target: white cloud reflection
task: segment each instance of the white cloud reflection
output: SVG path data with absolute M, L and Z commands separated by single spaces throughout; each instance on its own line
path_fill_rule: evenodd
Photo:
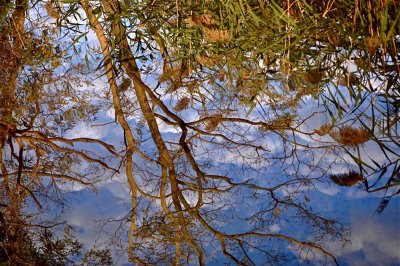
M 352 231 L 351 243 L 342 248 L 334 245 L 333 249 L 339 254 L 342 259 L 347 265 L 356 266 L 374 265 L 377 266 L 400 265 L 400 222 L 399 224 L 400 214 L 399 210 L 398 206 L 391 206 L 390 210 L 388 206 L 387 214 L 383 213 L 382 216 L 371 214 L 373 208 L 369 209 L 370 213 L 365 209 L 362 211 L 354 209 L 350 212 L 351 225 Z M 392 202 L 396 205 L 398 203 Z

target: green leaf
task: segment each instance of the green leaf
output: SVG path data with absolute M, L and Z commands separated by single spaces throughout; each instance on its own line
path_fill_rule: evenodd
M 93 14 L 99 14 L 100 13 L 101 15 L 102 10 L 102 6 L 101 5 L 99 6 L 94 9 L 93 10 Z
M 75 38 L 74 38 L 72 43 L 71 43 L 70 47 L 73 46 L 78 42 L 79 42 L 79 40 L 83 37 L 85 37 L 88 33 L 89 32 L 85 32 L 81 34 L 77 37 Z
M 247 111 L 246 116 L 246 117 L 250 117 L 249 116 L 253 110 L 256 106 L 257 104 L 255 100 L 254 101 L 253 99 L 252 104 L 249 110 Z

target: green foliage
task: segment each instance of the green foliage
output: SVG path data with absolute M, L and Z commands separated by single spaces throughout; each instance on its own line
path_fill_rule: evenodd
M 74 256 L 80 254 L 82 246 L 75 238 L 67 233 L 63 239 L 55 239 L 49 229 L 35 231 L 29 227 L 37 210 L 31 204 L 36 204 L 37 209 L 43 209 L 47 203 L 65 204 L 62 185 L 78 183 L 92 187 L 92 183 L 102 175 L 102 167 L 109 167 L 100 156 L 87 149 L 74 147 L 76 141 L 65 138 L 65 133 L 79 123 L 93 121 L 98 110 L 98 106 L 94 101 L 94 93 L 81 90 L 82 86 L 91 86 L 90 80 L 85 79 L 83 73 L 86 69 L 80 64 L 72 63 L 70 58 L 55 26 L 45 22 L 42 17 L 43 9 L 39 2 L 21 1 L 9 1 L 6 17 L 1 17 L 0 26 L 0 155 L 0 200 L 1 262 L 12 265 L 24 265 L 29 261 L 36 265 L 63 265 L 74 262 Z M 95 140 L 86 138 L 78 142 L 103 145 Z M 112 146 L 106 145 L 104 147 L 116 155 Z M 83 162 L 88 167 L 81 171 Z M 53 13 L 59 10 L 51 6 Z M 0 5 L 3 12 L 3 0 Z
M 40 238 L 39 243 L 37 243 L 38 251 L 46 262 L 47 265 L 63 265 L 70 264 L 74 263 L 74 257 L 80 254 L 82 248 L 82 244 L 66 229 L 65 234 L 62 239 L 54 238 L 51 232 L 46 230 L 39 236 Z
M 111 254 L 109 250 L 99 250 L 91 249 L 87 252 L 86 252 L 82 261 L 83 265 L 95 266 L 100 265 L 112 265 L 113 263 L 111 256 Z
M 333 176 L 338 185 L 354 185 L 362 181 L 368 191 L 388 191 L 399 185 L 398 174 L 400 163 L 398 155 L 399 87 L 399 4 L 395 1 L 370 1 L 334 0 L 323 6 L 319 0 L 305 1 L 278 0 L 196 1 L 87 1 L 66 0 L 58 1 L 18 1 L 0 1 L 0 81 L 0 94 L 1 192 L 0 203 L 6 205 L 3 242 L 0 257 L 6 262 L 13 256 L 22 261 L 31 256 L 41 265 L 62 265 L 76 262 L 74 257 L 81 254 L 82 245 L 67 231 L 63 239 L 55 239 L 49 230 L 37 233 L 37 240 L 18 224 L 26 219 L 22 211 L 30 198 L 41 208 L 39 196 L 59 198 L 60 185 L 71 181 L 90 186 L 106 169 L 117 172 L 105 162 L 121 159 L 120 166 L 127 164 L 135 152 L 147 163 L 133 165 L 136 181 L 129 180 L 132 192 L 132 229 L 137 208 L 146 209 L 135 238 L 129 239 L 131 247 L 142 251 L 147 261 L 177 263 L 186 255 L 188 263 L 197 255 L 201 264 L 201 249 L 207 233 L 217 238 L 224 254 L 240 265 L 226 247 L 231 245 L 247 256 L 244 246 L 250 247 L 255 236 L 227 235 L 213 228 L 208 221 L 227 220 L 224 214 L 212 209 L 213 200 L 230 191 L 253 188 L 255 197 L 263 191 L 270 201 L 262 217 L 249 218 L 249 224 L 265 223 L 280 218 L 282 209 L 292 208 L 301 214 L 299 219 L 320 230 L 312 235 L 319 241 L 319 233 L 343 239 L 343 235 L 329 221 L 315 215 L 294 198 L 276 198 L 281 184 L 274 188 L 261 187 L 225 174 L 218 176 L 220 165 L 209 163 L 219 149 L 229 154 L 221 164 L 242 163 L 243 172 L 252 171 L 258 176 L 263 176 L 262 169 L 272 161 L 282 161 L 293 166 L 303 164 L 298 153 L 313 152 L 311 148 L 298 140 L 298 135 L 309 137 L 326 150 L 336 152 L 339 161 L 346 153 L 352 160 L 343 163 L 357 164 L 359 172 Z M 124 155 L 117 154 L 111 145 L 90 138 L 64 139 L 81 122 L 92 123 L 101 108 L 113 108 L 124 131 Z M 82 263 L 86 265 L 112 265 L 110 251 L 91 249 L 83 257 Z M 362 155 L 363 145 L 373 141 L 386 157 L 386 164 L 379 163 Z M 261 144 L 269 134 L 282 140 L 282 154 L 269 156 L 269 150 Z M 168 139 L 161 135 L 157 118 L 178 131 L 179 140 Z M 318 102 L 318 110 L 307 118 L 298 116 L 297 111 L 306 108 L 309 98 Z M 109 151 L 112 158 L 81 147 L 76 143 L 98 144 Z M 106 75 L 110 89 L 105 92 L 94 88 L 92 81 Z M 134 139 L 127 117 L 143 117 L 135 131 L 139 139 Z M 171 254 L 154 254 L 153 249 L 160 245 L 168 250 L 176 249 L 177 257 L 174 262 Z M 93 29 L 103 37 L 101 49 L 90 41 Z M 285 236 L 284 240 L 321 251 L 320 247 Z M 199 198 L 195 208 L 188 203 L 183 192 L 194 193 Z M 296 169 L 293 183 L 298 182 L 300 188 L 309 181 Z M 308 119 L 317 115 L 320 128 L 306 128 Z M 383 200 L 377 212 L 382 212 L 396 191 Z M 140 190 L 136 184 L 151 184 L 155 191 Z M 136 193 L 140 196 L 149 207 L 136 206 Z M 193 113 L 191 122 L 186 121 L 188 109 Z M 48 14 L 49 23 L 42 20 L 44 11 Z M 153 146 L 150 152 L 142 146 Z M 321 136 L 332 137 L 328 142 Z M 201 156 L 196 147 L 201 147 Z M 131 255 L 132 260 L 141 260 Z
M 0 252 L 0 265 L 24 265 L 29 263 L 29 265 L 52 266 L 75 265 L 112 265 L 113 263 L 111 256 L 111 252 L 107 249 L 98 249 L 92 248 L 82 255 L 82 245 L 70 231 L 67 226 L 62 238 L 58 238 L 54 237 L 50 229 L 41 229 L 38 231 L 20 228 L 16 239 L 8 239 L 9 237 L 13 238 L 12 231 L 8 231 L 4 223 L 0 230 L 2 238 L 0 240 L 1 245 Z

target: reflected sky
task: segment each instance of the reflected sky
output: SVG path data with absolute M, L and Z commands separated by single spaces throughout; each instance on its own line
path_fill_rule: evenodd
M 357 187 L 339 187 L 334 184 L 323 183 L 318 190 L 307 192 L 309 203 L 313 210 L 323 216 L 335 219 L 351 229 L 351 241 L 344 246 L 339 242 L 324 243 L 328 250 L 337 255 L 340 265 L 356 266 L 371 265 L 394 266 L 400 264 L 400 222 L 400 198 L 393 198 L 385 210 L 380 214 L 375 213 L 381 199 L 377 194 L 369 194 Z M 88 248 L 95 243 L 99 244 L 110 238 L 119 224 L 118 222 L 111 223 L 104 227 L 102 225 L 103 221 L 111 217 L 118 218 L 124 217 L 129 210 L 129 196 L 124 186 L 124 181 L 112 182 L 100 188 L 97 193 L 90 190 L 83 190 L 70 193 L 71 199 L 71 207 L 63 216 L 74 228 L 79 238 Z M 207 265 L 224 265 L 228 262 L 225 257 L 216 256 L 213 261 L 208 261 Z M 120 253 L 114 262 L 118 265 L 129 265 L 126 254 Z M 300 261 L 292 261 L 286 265 L 299 265 Z M 322 261 L 317 260 L 310 265 L 321 265 Z M 258 261 L 259 265 L 264 265 L 262 261 Z M 297 231 L 298 236 L 301 236 L 301 231 Z M 276 230 L 280 230 L 279 226 Z
M 400 225 L 399 221 L 400 215 L 399 198 L 394 198 L 382 214 L 374 214 L 380 202 L 380 198 L 367 193 L 358 191 L 354 188 L 348 189 L 342 187 L 336 195 L 329 195 L 318 192 L 314 192 L 310 194 L 311 202 L 311 206 L 327 215 L 335 217 L 341 222 L 351 227 L 351 242 L 342 248 L 340 243 L 328 243 L 329 248 L 336 254 L 338 254 L 340 265 L 399 265 L 400 261 Z
M 98 192 L 94 192 L 81 185 L 71 185 L 61 182 L 59 187 L 69 194 L 69 208 L 59 218 L 71 225 L 77 237 L 87 247 L 110 247 L 114 252 L 115 265 L 127 264 L 127 241 L 146 262 L 159 255 L 161 261 L 183 261 L 185 256 L 188 264 L 194 264 L 197 256 L 211 265 L 224 265 L 236 260 L 251 265 L 273 264 L 278 258 L 288 259 L 285 265 L 311 264 L 323 265 L 332 252 L 341 265 L 400 265 L 399 198 L 394 196 L 385 208 L 380 208 L 386 187 L 393 196 L 400 183 L 399 146 L 394 137 L 398 132 L 398 94 L 389 87 L 397 87 L 398 73 L 385 72 L 386 62 L 381 61 L 379 38 L 361 34 L 350 42 L 365 39 L 351 49 L 328 40 L 334 32 L 328 32 L 327 40 L 314 40 L 313 33 L 303 38 L 296 29 L 297 41 L 293 43 L 291 29 L 286 25 L 287 36 L 278 37 L 275 45 L 285 45 L 275 52 L 273 61 L 260 65 L 268 46 L 252 49 L 252 42 L 232 43 L 232 48 L 214 54 L 224 62 L 215 67 L 200 62 L 199 57 L 212 59 L 211 48 L 228 47 L 233 35 L 217 44 L 208 38 L 206 33 L 229 33 L 212 19 L 213 30 L 202 25 L 202 30 L 193 30 L 195 25 L 188 25 L 182 32 L 197 32 L 198 36 L 173 47 L 171 57 L 162 51 L 147 53 L 158 29 L 173 34 L 172 25 L 149 30 L 149 37 L 143 37 L 135 23 L 122 24 L 124 17 L 104 2 L 104 11 L 93 17 L 91 5 L 82 5 L 96 34 L 88 34 L 89 42 L 78 43 L 81 36 L 71 44 L 94 44 L 97 36 L 103 45 L 93 62 L 86 57 L 87 66 L 104 58 L 109 84 L 99 72 L 98 86 L 112 89 L 113 101 L 111 105 L 109 91 L 92 89 L 89 85 L 76 89 L 69 85 L 65 104 L 60 101 L 58 112 L 50 101 L 36 102 L 29 128 L 21 130 L 16 128 L 27 125 L 23 112 L 28 118 L 39 89 L 25 98 L 26 85 L 36 84 L 21 81 L 19 105 L 27 107 L 18 117 L 20 121 L 13 121 L 13 111 L 9 108 L 15 88 L 7 88 L 0 96 L 4 104 L 1 144 L 10 152 L 2 169 L 4 184 L 9 187 L 6 175 L 17 176 L 15 187 L 18 193 L 24 182 L 38 185 L 40 193 L 50 194 L 42 183 L 42 175 L 46 185 L 56 178 L 64 178 L 76 171 L 78 178 L 68 178 L 77 182 L 85 172 L 90 182 L 99 177 Z M 104 110 L 98 114 L 105 127 L 86 124 L 81 121 L 89 110 L 74 93 L 89 91 L 88 102 L 95 101 L 94 91 L 99 92 L 99 108 L 115 108 L 116 112 Z M 101 149 L 83 137 L 104 141 L 117 147 L 118 152 L 111 151 L 112 156 L 93 159 L 90 155 L 103 155 L 105 146 Z M 252 33 L 262 46 L 274 39 L 265 36 L 282 34 L 274 28 L 264 36 L 264 26 Z M 78 140 L 63 140 L 50 134 L 44 126 L 54 124 L 53 133 L 71 129 L 66 137 Z M 118 174 L 102 172 L 87 162 L 97 163 L 111 170 L 103 160 L 118 167 Z M 7 190 L 12 215 L 18 214 L 21 198 L 15 197 Z M 350 229 L 351 234 L 345 246 L 340 230 L 333 221 Z M 35 125 L 38 114 L 50 117 L 50 121 Z M 355 181 L 337 182 L 357 170 Z M 129 35 L 122 29 L 133 30 L 137 36 L 120 43 Z M 127 176 L 134 175 L 129 185 L 123 172 L 126 161 Z M 387 83 L 371 81 L 387 74 Z M 379 192 L 368 194 L 365 190 L 384 186 Z M 325 257 L 312 253 L 301 259 L 309 250 L 325 253 Z M 368 61 L 369 67 L 356 64 L 361 61 Z M 39 105 L 49 106 L 43 115 Z M 25 186 L 26 191 L 35 199 L 34 192 Z M 86 22 L 81 9 L 82 19 L 82 31 Z M 58 156 L 57 150 L 72 156 Z M 53 175 L 56 169 L 66 175 Z M 375 40 L 373 47 L 362 47 Z M 136 46 L 139 56 L 130 50 Z M 72 155 L 83 158 L 83 162 L 76 160 Z M 125 126 L 123 131 L 113 121 Z M 138 66 L 132 58 L 142 61 Z M 296 246 L 304 249 L 297 254 Z M 370 74 L 372 66 L 378 72 Z M 129 162 L 133 157 L 133 172 Z M 272 17 L 267 15 L 259 23 Z M 113 44 L 108 47 L 108 36 Z M 127 89 L 132 82 L 134 90 Z M 39 145 L 49 146 L 47 151 Z M 247 255 L 254 255 L 253 261 Z
M 314 187 L 302 192 L 307 198 L 307 206 L 311 207 L 312 211 L 324 217 L 335 220 L 351 230 L 350 242 L 343 246 L 343 242 L 326 242 L 320 243 L 330 252 L 336 255 L 340 265 L 358 266 L 367 265 L 400 265 L 400 201 L 399 197 L 393 197 L 384 211 L 378 215 L 376 211 L 384 195 L 383 193 L 367 193 L 360 184 L 352 187 L 343 187 L 337 185 L 327 178 L 313 182 Z M 120 222 L 130 211 L 130 195 L 124 174 L 120 174 L 101 184 L 99 189 L 96 193 L 86 189 L 70 193 L 72 201 L 69 210 L 62 216 L 76 229 L 76 235 L 88 248 L 94 245 L 101 245 L 113 239 L 112 244 L 116 245 L 116 238 L 125 238 L 127 231 L 126 222 Z M 101 138 L 117 146 L 122 136 L 122 131 L 114 126 L 101 127 L 95 129 L 81 123 L 73 133 L 78 136 Z M 275 184 L 286 180 L 291 177 L 281 175 L 283 170 L 276 165 L 270 166 L 266 165 L 265 172 L 254 177 L 261 184 L 266 186 Z M 293 227 L 289 220 L 284 226 L 276 224 L 269 225 L 268 231 L 275 233 L 284 232 L 302 239 L 307 239 L 308 235 L 304 235 L 308 228 L 302 229 L 300 224 Z M 217 165 L 221 169 L 229 169 L 229 173 L 232 178 L 253 177 L 251 171 L 242 173 L 240 162 L 223 164 L 225 154 L 217 154 L 213 158 L 216 163 L 222 158 L 221 164 Z M 223 265 L 231 263 L 223 256 L 218 254 L 210 248 L 205 249 L 210 253 L 207 257 L 207 265 Z M 279 140 L 271 137 L 264 139 L 266 145 L 271 148 L 272 153 L 278 153 L 282 151 Z M 376 152 L 375 143 L 369 143 L 362 147 L 376 160 L 383 158 L 382 154 Z M 127 255 L 122 249 L 114 256 L 116 265 L 129 265 Z M 309 154 L 305 150 L 303 160 L 309 160 L 325 156 L 324 160 L 328 161 L 336 156 L 316 153 Z M 166 126 L 163 130 L 163 137 L 173 140 L 176 133 Z M 295 256 L 288 245 L 280 245 L 273 248 L 279 248 L 280 252 Z M 331 173 L 341 173 L 348 168 L 344 165 L 339 164 L 330 169 Z M 317 265 L 323 265 L 326 261 L 316 257 L 314 261 L 306 264 Z M 300 265 L 302 261 L 294 259 L 288 261 L 286 265 Z M 255 265 L 269 265 L 266 261 L 254 259 Z M 310 119 L 308 127 L 316 127 L 317 120 Z M 249 207 L 242 210 L 251 214 L 253 210 Z M 113 221 L 104 226 L 104 222 L 111 217 Z M 302 112 L 312 112 L 310 105 Z M 304 143 L 310 142 L 310 139 L 304 138 Z M 304 175 L 310 170 L 305 167 Z M 133 118 L 130 123 L 137 123 Z M 271 178 L 262 180 L 267 176 Z

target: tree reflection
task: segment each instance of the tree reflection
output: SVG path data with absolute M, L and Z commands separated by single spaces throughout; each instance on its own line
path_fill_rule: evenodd
M 121 225 L 110 243 L 119 240 L 128 251 L 130 260 L 139 265 L 197 263 L 201 265 L 224 256 L 239 265 L 282 264 L 295 259 L 321 259 L 326 264 L 337 263 L 335 255 L 324 247 L 324 242 L 336 239 L 344 242 L 348 240 L 347 230 L 336 221 L 312 211 L 306 193 L 319 181 L 329 178 L 338 185 L 350 186 L 363 182 L 367 191 L 387 191 L 378 212 L 383 211 L 390 198 L 399 192 L 398 121 L 398 34 L 398 4 L 393 1 L 331 1 L 323 8 L 318 2 L 266 1 L 217 2 L 199 1 L 188 2 L 164 1 L 84 1 L 15 2 L 2 17 L 0 50 L 10 64 L 1 63 L 2 72 L 0 125 L 2 194 L 1 224 L 7 235 L 3 250 L 11 262 L 18 255 L 18 231 L 29 232 L 26 227 L 35 224 L 29 219 L 33 212 L 32 202 L 42 209 L 45 199 L 63 202 L 62 192 L 65 181 L 92 187 L 105 173 L 111 175 L 123 168 L 131 193 L 131 212 L 119 221 Z M 116 122 L 123 131 L 121 153 L 107 142 L 83 137 L 71 138 L 66 137 L 81 120 L 92 123 L 94 114 L 104 112 L 106 107 L 114 110 Z M 108 79 L 105 91 L 94 89 L 88 74 Z M 56 24 L 51 26 L 40 18 L 44 10 Z M 383 154 L 383 160 L 368 152 L 371 147 Z M 69 63 L 71 59 L 79 61 L 83 52 L 82 64 Z M 84 39 L 94 35 L 96 41 Z M 78 89 L 85 82 L 86 90 Z
M 52 46 L 60 45 L 55 37 L 55 30 L 48 26 L 40 18 L 30 20 L 39 14 L 37 9 L 30 6 L 28 1 L 1 1 L 1 8 L 8 8 L 1 18 L 0 29 L 1 33 L 0 46 L 1 53 L 0 72 L 0 144 L 1 148 L 0 159 L 1 182 L 0 199 L 0 232 L 1 237 L 0 258 L 1 262 L 7 262 L 11 265 L 28 265 L 30 261 L 36 265 L 64 265 L 81 247 L 79 243 L 68 237 L 62 240 L 54 239 L 50 231 L 53 227 L 65 223 L 57 221 L 42 221 L 39 215 L 42 211 L 53 206 L 64 206 L 64 191 L 68 191 L 66 184 L 71 182 L 92 188 L 106 170 L 117 171 L 108 164 L 107 157 L 119 157 L 113 146 L 98 140 L 86 138 L 65 139 L 65 132 L 81 121 L 90 120 L 96 111 L 88 100 L 86 95 L 73 88 L 78 85 L 80 70 L 77 66 L 60 69 L 63 60 L 62 56 L 54 51 Z M 96 145 L 104 150 L 102 155 L 95 154 L 90 146 Z M 86 149 L 83 144 L 88 144 Z

